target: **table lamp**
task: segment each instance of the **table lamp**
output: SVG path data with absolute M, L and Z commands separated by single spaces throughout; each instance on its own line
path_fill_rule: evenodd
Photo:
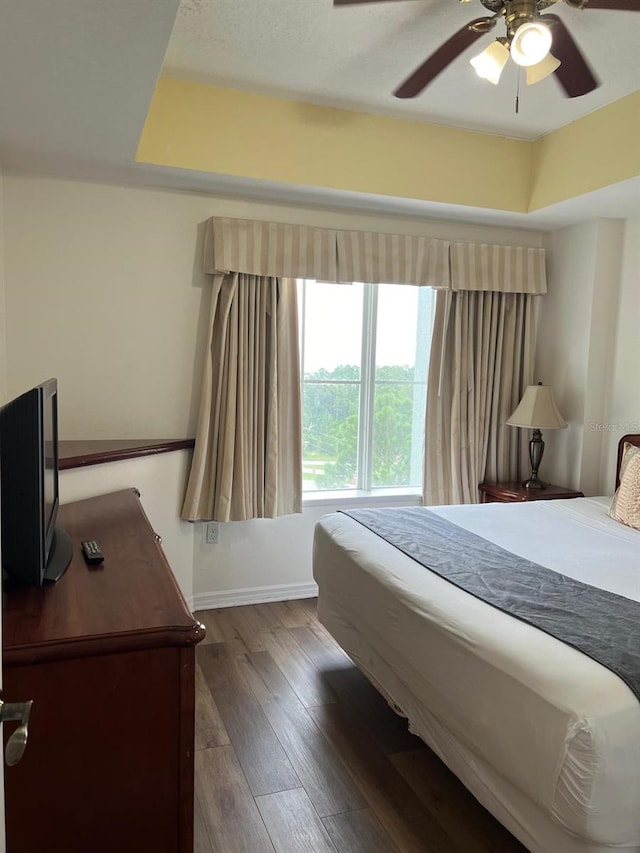
M 509 425 L 533 430 L 533 435 L 529 443 L 529 451 L 531 467 L 531 476 L 521 484 L 528 489 L 542 489 L 548 485 L 538 478 L 538 471 L 543 457 L 544 445 L 541 429 L 560 429 L 567 428 L 568 424 L 561 415 L 556 405 L 551 387 L 539 383 L 527 387 L 519 404 L 506 422 Z

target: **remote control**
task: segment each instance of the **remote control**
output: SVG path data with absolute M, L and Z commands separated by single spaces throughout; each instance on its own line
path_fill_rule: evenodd
M 84 558 L 88 564 L 96 564 L 104 562 L 104 557 L 96 541 L 92 540 L 88 540 L 86 541 L 82 541 L 81 545 Z

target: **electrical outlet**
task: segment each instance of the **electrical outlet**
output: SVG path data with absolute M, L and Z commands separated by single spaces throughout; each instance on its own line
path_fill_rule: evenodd
M 208 522 L 206 525 L 206 544 L 218 544 L 218 522 Z

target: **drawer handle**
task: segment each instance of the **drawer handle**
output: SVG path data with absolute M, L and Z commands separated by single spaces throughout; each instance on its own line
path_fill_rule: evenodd
M 5 753 L 5 763 L 9 766 L 14 766 L 20 761 L 26 748 L 28 737 L 28 726 L 33 700 L 15 703 L 0 701 L 0 722 L 19 721 L 20 724 L 11 735 L 6 744 Z

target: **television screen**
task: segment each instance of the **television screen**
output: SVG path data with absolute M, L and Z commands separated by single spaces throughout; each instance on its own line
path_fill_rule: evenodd
M 58 482 L 57 380 L 51 379 L 31 389 L 0 408 L 0 465 L 2 556 L 3 579 L 39 586 L 47 580 L 59 580 L 72 558 L 72 543 L 65 531 L 55 525 L 59 500 Z
M 48 556 L 54 532 L 55 519 L 58 503 L 58 451 L 57 428 L 57 392 L 43 395 L 42 419 L 44 448 L 44 468 L 43 472 L 44 478 L 44 515 L 46 535 L 46 552 Z

